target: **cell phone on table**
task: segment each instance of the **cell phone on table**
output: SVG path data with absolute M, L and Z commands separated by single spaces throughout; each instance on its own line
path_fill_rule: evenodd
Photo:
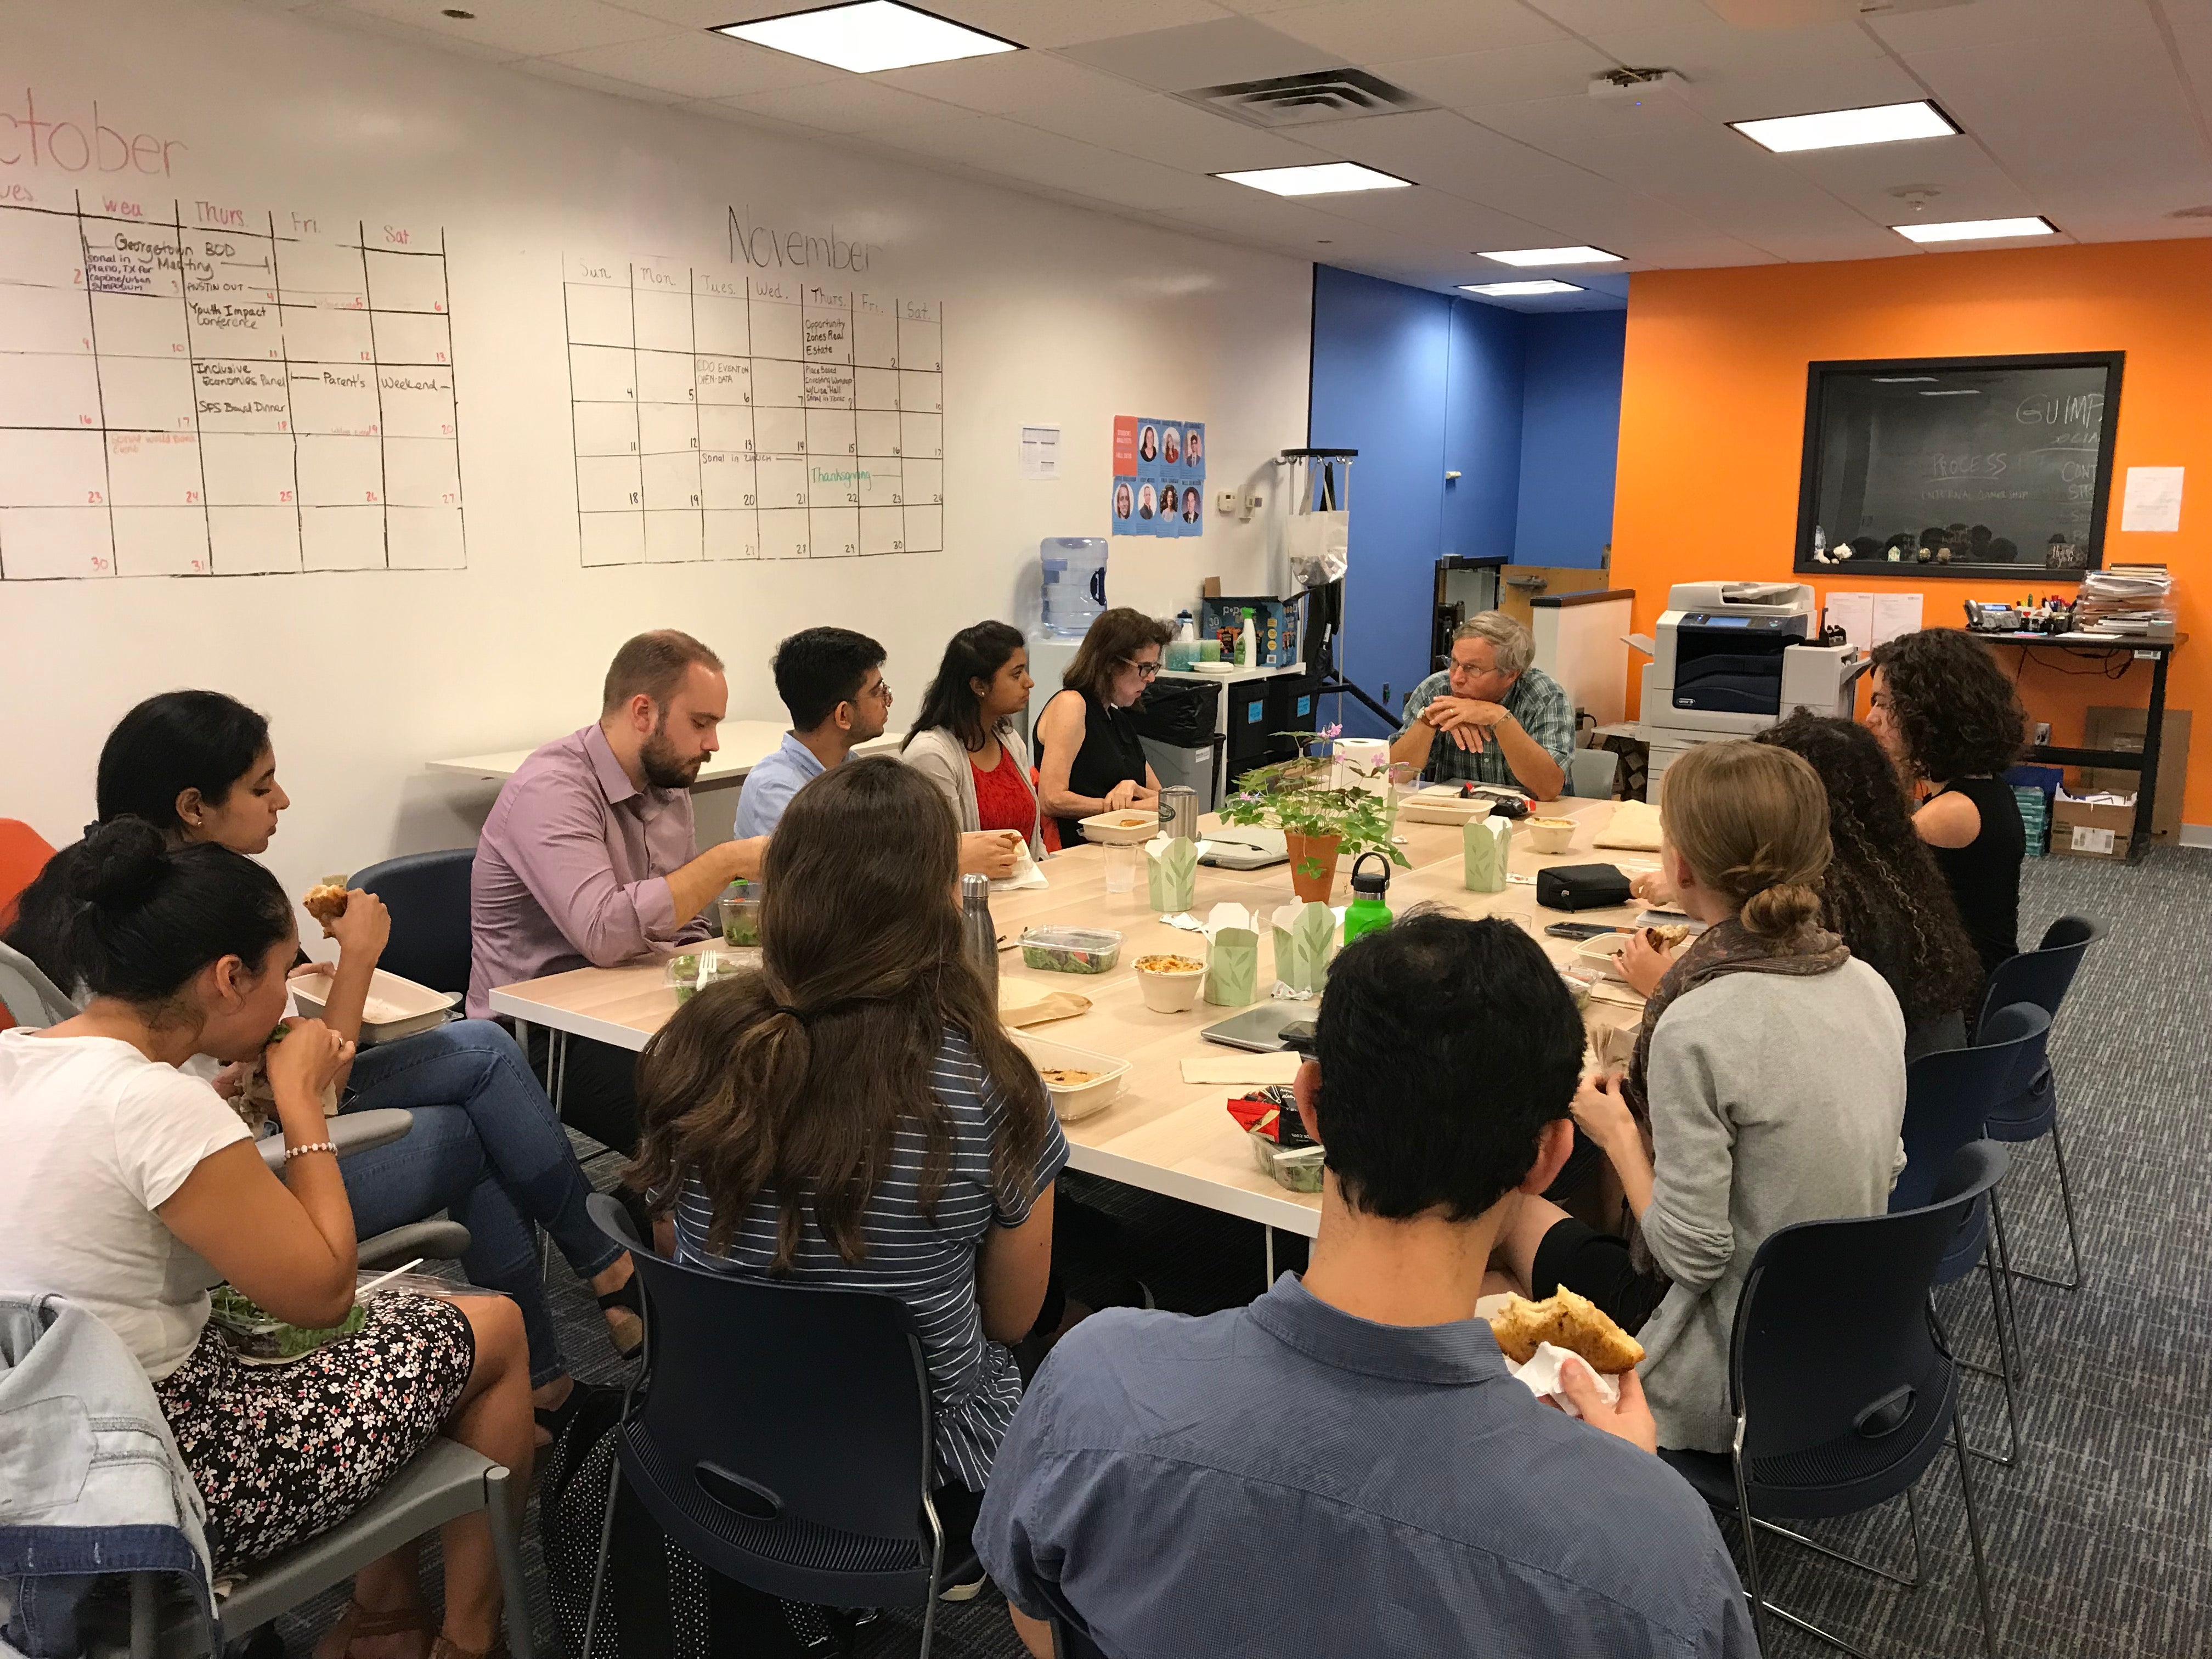
M 1580 941 L 1624 930 L 1611 925 L 1585 922 L 1557 922 L 1547 925 L 1544 930 L 1547 934 L 1553 937 Z

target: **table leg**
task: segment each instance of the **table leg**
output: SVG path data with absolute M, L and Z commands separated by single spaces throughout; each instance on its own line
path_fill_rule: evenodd
M 1263 1225 L 1264 1248 L 1264 1268 L 1265 1279 L 1263 1289 L 1272 1286 L 1276 1278 L 1275 1261 L 1274 1230 L 1270 1226 Z
M 2170 652 L 2155 653 L 2138 786 L 2137 807 L 2129 855 L 2130 862 L 2141 860 L 2151 843 L 2162 738 L 2162 727 Z

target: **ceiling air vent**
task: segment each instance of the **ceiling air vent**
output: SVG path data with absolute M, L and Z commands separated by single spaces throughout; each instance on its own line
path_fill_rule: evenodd
M 1255 125 L 1272 128 L 1322 124 L 1436 107 L 1431 103 L 1361 70 L 1350 67 L 1190 90 L 1179 94 L 1183 100 Z

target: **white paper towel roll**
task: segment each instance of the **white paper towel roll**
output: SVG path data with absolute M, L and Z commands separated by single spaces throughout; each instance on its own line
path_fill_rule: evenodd
M 1338 738 L 1333 752 L 1337 763 L 1333 786 L 1339 788 L 1361 787 L 1380 795 L 1388 789 L 1387 770 L 1390 744 L 1384 739 Z

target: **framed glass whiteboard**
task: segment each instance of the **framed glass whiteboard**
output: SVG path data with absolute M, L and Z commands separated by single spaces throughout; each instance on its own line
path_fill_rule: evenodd
M 1802 572 L 1987 578 L 2022 572 L 2070 581 L 2101 564 L 2124 353 L 1811 362 L 1809 368 L 1794 569 Z

